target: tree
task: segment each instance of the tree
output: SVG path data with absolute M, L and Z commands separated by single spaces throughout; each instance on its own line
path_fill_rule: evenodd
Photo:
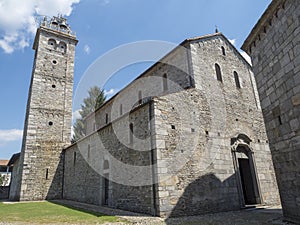
M 1 174 L 0 175 L 0 187 L 3 186 L 4 186 L 5 180 L 5 176 Z
M 1 174 L 0 172 L 0 187 L 5 186 L 8 184 L 9 179 L 7 174 Z
M 81 110 L 79 111 L 81 118 L 77 119 L 76 120 L 73 126 L 74 135 L 73 136 L 71 142 L 74 143 L 81 138 L 85 136 L 84 118 L 91 113 L 95 111 L 105 102 L 106 98 L 103 88 L 102 91 L 99 87 L 95 86 L 93 88 L 92 86 L 88 92 L 88 97 L 84 98 L 83 103 L 82 105 L 81 103 Z

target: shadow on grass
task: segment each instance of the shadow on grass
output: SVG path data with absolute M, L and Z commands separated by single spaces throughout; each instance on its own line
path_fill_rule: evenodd
M 102 216 L 100 215 L 107 216 L 114 216 L 118 217 L 122 216 L 131 217 L 152 217 L 152 216 L 148 214 L 144 214 L 130 211 L 122 210 L 124 209 L 113 208 L 102 206 L 85 203 L 69 200 L 47 200 L 50 202 L 59 205 L 64 206 L 71 209 L 75 209 L 84 212 L 89 213 L 93 215 L 97 215 Z
M 48 200 L 48 202 L 65 207 L 71 209 L 86 213 L 87 213 L 94 216 L 98 217 L 109 216 L 118 216 L 116 215 L 108 215 L 97 211 L 92 209 L 88 209 L 78 206 L 71 205 L 67 203 L 64 203 L 60 201 L 54 200 Z

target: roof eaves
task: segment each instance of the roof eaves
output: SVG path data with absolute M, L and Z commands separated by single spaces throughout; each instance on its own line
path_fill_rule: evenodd
M 249 50 L 251 45 L 255 40 L 259 34 L 263 31 L 264 27 L 266 27 L 270 19 L 275 13 L 282 5 L 287 0 L 273 0 L 269 5 L 254 27 L 253 28 L 244 42 L 241 48 L 243 50 L 249 54 Z

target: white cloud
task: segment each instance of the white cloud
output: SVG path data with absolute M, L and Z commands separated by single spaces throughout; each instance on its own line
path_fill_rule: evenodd
M 73 112 L 72 113 L 72 121 L 74 122 L 77 120 L 75 119 L 80 119 L 81 117 L 80 112 L 79 114 L 80 109 L 77 110 Z
M 80 2 L 80 0 L 28 0 L 24 1 L 16 0 L 0 0 L 0 36 L 2 37 L 0 40 L 0 46 L 4 51 L 6 53 L 11 53 L 15 50 L 23 48 L 29 46 L 29 39 L 31 39 L 36 30 L 36 26 L 35 17 L 38 17 L 39 15 L 48 16 L 54 16 L 58 14 L 62 14 L 64 16 L 69 16 L 73 9 L 73 5 Z
M 52 16 L 54 15 L 61 14 L 67 16 L 69 16 L 71 13 L 73 9 L 73 4 L 76 4 L 80 2 L 80 0 L 44 0 L 42 1 L 37 1 L 37 4 L 35 8 L 37 14 L 42 15 Z
M 74 128 L 75 127 L 71 126 L 71 134 L 70 139 L 73 139 L 71 138 L 75 135 L 74 131 Z
M 235 46 L 236 40 L 237 39 L 229 39 L 230 43 Z
M 12 129 L 10 130 L 0 130 L 0 142 L 7 142 L 20 140 L 22 139 L 23 131 L 21 130 L 16 129 Z
M 86 44 L 84 47 L 84 52 L 88 55 L 89 55 L 91 50 L 90 49 L 89 45 Z
M 0 40 L 0 46 L 4 51 L 4 52 L 9 54 L 13 52 L 14 51 L 13 47 L 10 46 L 9 43 L 8 43 L 4 40 Z
M 251 57 L 245 52 L 243 51 L 239 53 L 245 58 L 248 63 L 252 66 L 252 64 Z
M 104 90 L 104 94 L 109 98 L 110 97 L 119 91 L 117 89 L 113 89 L 113 88 L 109 90 Z

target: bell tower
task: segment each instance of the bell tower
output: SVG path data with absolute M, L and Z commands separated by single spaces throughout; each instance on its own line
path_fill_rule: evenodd
M 37 30 L 33 47 L 35 54 L 31 82 L 29 91 L 23 137 L 22 149 L 15 177 L 12 182 L 10 194 L 10 199 L 19 200 L 37 200 L 61 198 L 62 190 L 62 177 L 63 173 L 61 153 L 63 148 L 70 143 L 71 129 L 73 80 L 75 47 L 78 41 L 74 32 L 72 32 L 65 18 L 58 16 L 51 19 L 44 19 Z

